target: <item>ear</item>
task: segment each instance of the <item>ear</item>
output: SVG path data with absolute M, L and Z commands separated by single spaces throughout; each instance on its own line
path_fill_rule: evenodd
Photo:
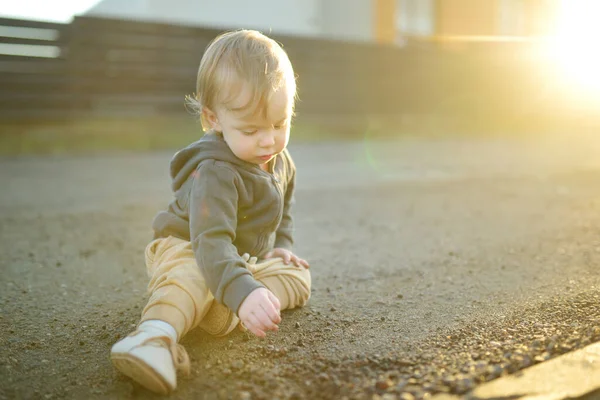
M 222 128 L 219 122 L 219 120 L 215 112 L 208 108 L 207 107 L 203 107 L 202 114 L 203 118 L 208 124 L 210 128 L 218 132 L 222 132 Z

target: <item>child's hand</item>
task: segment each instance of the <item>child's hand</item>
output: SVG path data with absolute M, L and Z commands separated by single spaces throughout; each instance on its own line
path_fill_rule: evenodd
M 265 259 L 280 257 L 282 258 L 284 263 L 288 264 L 292 262 L 299 267 L 303 267 L 308 269 L 310 267 L 309 263 L 305 260 L 298 257 L 288 250 L 283 248 L 276 248 L 269 252 L 265 255 Z
M 258 288 L 251 292 L 242 303 L 238 311 L 238 316 L 246 328 L 259 337 L 265 337 L 267 330 L 278 331 L 278 325 L 281 321 L 280 310 L 280 302 L 272 292 L 265 288 Z

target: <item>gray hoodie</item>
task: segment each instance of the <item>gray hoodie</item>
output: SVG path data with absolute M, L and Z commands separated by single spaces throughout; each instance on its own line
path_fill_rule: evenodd
M 245 253 L 259 257 L 276 247 L 291 249 L 293 243 L 291 209 L 295 180 L 295 167 L 287 149 L 269 163 L 270 173 L 264 171 L 257 165 L 241 160 L 234 155 L 220 134 L 210 133 L 176 153 L 171 161 L 170 168 L 174 198 L 166 211 L 159 212 L 152 223 L 156 238 L 172 236 L 191 241 L 196 260 L 216 299 L 237 313 L 241 302 L 256 288 L 263 287 L 246 268 L 241 255 Z

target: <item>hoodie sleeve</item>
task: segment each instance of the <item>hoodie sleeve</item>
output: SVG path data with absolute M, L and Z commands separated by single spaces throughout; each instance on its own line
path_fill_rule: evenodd
M 296 176 L 296 170 L 290 156 L 286 150 L 286 158 L 288 182 L 284 196 L 284 205 L 282 219 L 276 233 L 275 247 L 284 248 L 291 251 L 293 246 L 293 219 L 291 213 L 291 209 L 294 202 L 294 195 Z
M 236 236 L 238 200 L 237 182 L 239 178 L 233 170 L 228 167 L 211 162 L 202 163 L 195 172 L 193 185 L 190 195 L 190 236 L 194 253 L 200 269 L 208 284 L 209 288 L 217 300 L 231 309 L 237 315 L 239 307 L 246 297 L 254 290 L 264 286 L 252 277 L 233 243 Z

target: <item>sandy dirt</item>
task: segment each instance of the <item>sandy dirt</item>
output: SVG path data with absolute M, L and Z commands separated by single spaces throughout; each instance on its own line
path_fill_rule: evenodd
M 181 377 L 173 399 L 421 399 L 441 392 L 464 393 L 479 384 L 599 340 L 600 186 L 600 139 L 565 135 L 530 139 L 409 139 L 381 142 L 364 141 L 344 144 L 290 145 L 299 170 L 296 216 L 297 253 L 312 262 L 313 296 L 307 308 L 284 313 L 280 331 L 263 340 L 238 332 L 219 340 L 196 330 L 182 340 L 193 362 L 191 377 Z M 169 202 L 168 165 L 171 153 L 0 159 L 0 399 L 144 399 L 157 397 L 115 372 L 108 359 L 110 346 L 133 329 L 147 297 L 143 250 L 151 236 L 150 223 L 155 213 Z

